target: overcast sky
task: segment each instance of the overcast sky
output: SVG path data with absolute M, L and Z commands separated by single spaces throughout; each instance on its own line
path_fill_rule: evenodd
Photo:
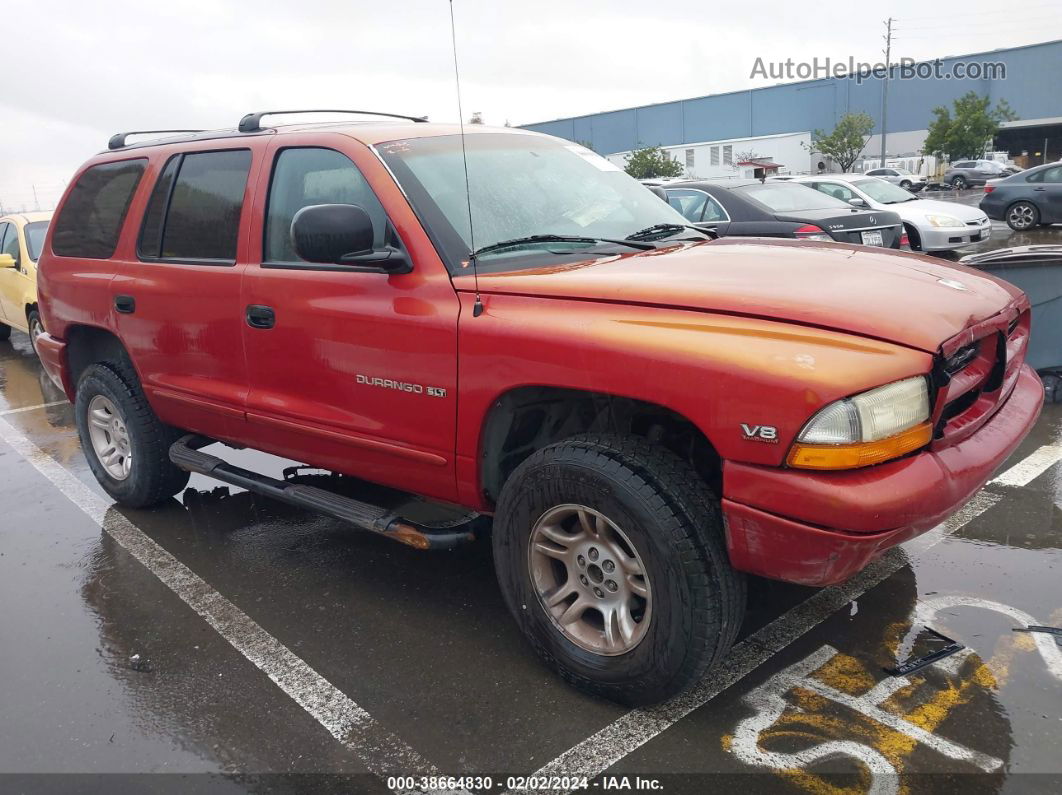
M 0 204 L 33 209 L 33 185 L 42 209 L 51 209 L 74 169 L 119 130 L 171 127 L 230 128 L 250 110 L 330 106 L 429 115 L 433 121 L 457 120 L 448 0 L 261 0 L 79 1 L 34 0 L 5 7 L 4 65 L 0 109 Z M 897 17 L 893 57 L 934 58 L 1062 38 L 1058 0 L 1031 0 L 1031 5 L 1003 6 L 996 0 L 891 0 L 887 3 L 822 0 L 814 4 L 777 0 L 720 3 L 707 0 L 567 0 L 454 0 L 465 116 L 479 110 L 488 124 L 517 124 L 771 84 L 749 76 L 756 58 L 810 60 L 813 56 L 879 62 L 885 14 Z

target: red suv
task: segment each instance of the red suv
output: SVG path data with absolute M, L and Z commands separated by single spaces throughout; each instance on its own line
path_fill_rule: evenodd
M 936 525 L 979 489 L 1035 423 L 1042 400 L 1041 382 L 1023 361 L 1029 334 L 1029 302 L 1019 289 L 984 274 L 920 256 L 817 241 L 712 239 L 606 160 L 579 145 L 522 130 L 450 127 L 405 120 L 267 127 L 252 113 L 237 128 L 130 145 L 122 134 L 78 172 L 57 210 L 40 262 L 41 360 L 75 403 L 78 429 L 89 464 L 104 489 L 123 505 L 147 507 L 178 493 L 192 471 L 327 513 L 418 548 L 448 547 L 472 539 L 475 514 L 494 515 L 491 531 L 500 586 L 511 611 L 539 654 L 573 684 L 626 703 L 656 702 L 689 685 L 725 653 L 739 631 L 745 602 L 744 572 L 811 585 L 841 582 L 886 549 Z M 201 449 L 217 441 L 264 451 L 462 507 L 470 520 L 425 524 L 328 491 L 238 468 Z

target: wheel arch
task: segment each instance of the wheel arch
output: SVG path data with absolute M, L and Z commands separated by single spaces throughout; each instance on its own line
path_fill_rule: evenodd
M 109 361 L 126 365 L 134 369 L 131 357 L 120 339 L 112 332 L 102 327 L 87 325 L 72 325 L 67 328 L 66 337 L 66 353 L 70 382 L 75 389 L 82 374 L 87 367 L 96 362 Z
M 714 445 L 699 427 L 685 416 L 663 405 L 598 391 L 543 385 L 513 387 L 496 397 L 481 424 L 479 443 L 478 487 L 485 500 L 492 505 L 496 503 L 503 485 L 518 465 L 535 452 L 550 444 L 575 435 L 593 432 L 628 434 L 645 438 L 670 450 L 689 463 L 703 480 L 717 493 L 721 493 L 722 460 Z

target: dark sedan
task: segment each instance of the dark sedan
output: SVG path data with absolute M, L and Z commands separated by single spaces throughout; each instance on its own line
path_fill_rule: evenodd
M 986 185 L 980 208 L 992 219 L 1005 221 L 1014 231 L 1025 231 L 1036 226 L 1062 222 L 1062 162 L 1034 167 Z
M 695 225 L 713 230 L 720 236 L 746 236 L 779 237 L 831 241 L 895 248 L 901 247 L 902 229 L 899 216 L 894 212 L 860 209 L 804 185 L 785 181 L 721 180 L 669 183 L 664 189 L 669 203 Z

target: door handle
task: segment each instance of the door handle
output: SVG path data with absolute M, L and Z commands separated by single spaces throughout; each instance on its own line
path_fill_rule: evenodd
M 253 328 L 264 329 L 270 329 L 274 327 L 275 323 L 275 312 L 273 308 L 263 305 L 248 305 L 246 311 L 246 321 L 249 326 Z
M 1036 187 L 1035 186 L 1034 191 L 1044 191 L 1047 189 L 1043 187 Z
M 116 295 L 114 299 L 114 306 L 116 311 L 120 313 L 131 314 L 135 312 L 135 299 L 133 296 L 125 295 Z

